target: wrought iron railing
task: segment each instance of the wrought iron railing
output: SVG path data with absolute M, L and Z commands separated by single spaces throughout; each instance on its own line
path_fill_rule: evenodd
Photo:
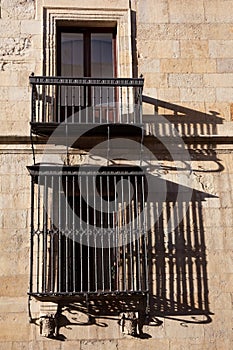
M 142 92 L 144 79 L 140 78 L 105 78 L 101 79 L 93 78 L 45 77 L 47 76 L 31 76 L 30 81 L 32 88 L 32 108 L 31 123 L 55 123 L 84 124 L 107 124 L 111 123 L 142 124 Z
M 78 167 L 34 166 L 28 168 L 32 178 L 31 267 L 30 294 L 40 296 L 75 295 L 97 293 L 145 293 L 148 289 L 146 215 L 146 184 L 144 172 L 136 167 L 115 168 L 109 167 L 101 168 L 98 172 L 92 168 L 79 169 Z

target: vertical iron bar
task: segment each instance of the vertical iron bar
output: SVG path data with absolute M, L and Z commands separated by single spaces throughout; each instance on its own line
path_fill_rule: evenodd
M 83 235 L 82 218 L 82 175 L 80 175 L 79 178 L 79 183 L 80 199 L 79 204 L 80 226 L 80 261 L 80 290 L 82 293 L 83 289 L 83 265 L 82 248 L 82 239 Z
M 100 122 L 102 125 L 102 107 L 103 109 L 102 102 L 102 87 L 100 84 L 99 88 L 100 92 Z
M 36 116 L 36 104 L 37 92 L 36 88 L 37 89 L 35 84 L 33 82 L 31 92 L 31 122 L 38 122 L 39 120 Z
M 123 180 L 123 176 L 121 176 L 121 185 L 122 205 L 121 209 L 122 213 L 122 228 L 121 230 L 122 234 L 122 238 L 123 256 L 123 288 L 126 292 L 126 258 L 125 253 L 126 255 L 125 248 L 125 227 L 126 223 L 125 222 L 125 216 L 124 199 L 124 190 L 123 186 L 124 182 Z
M 97 271 L 97 250 L 96 241 L 97 237 L 96 224 L 96 195 L 95 176 L 93 176 L 93 185 L 94 203 L 94 232 L 95 238 L 94 255 L 94 260 L 95 278 L 95 290 L 96 292 L 98 288 Z
M 142 87 L 140 87 L 138 88 L 139 92 L 139 97 L 138 102 L 139 100 L 138 104 L 139 102 L 139 123 L 142 124 Z
M 51 181 L 51 194 L 52 198 L 51 209 L 51 215 L 50 240 L 51 240 L 50 247 L 50 252 L 51 264 L 50 271 L 51 287 L 51 291 L 54 292 L 54 250 L 54 223 L 53 225 L 54 219 L 54 180 L 54 176 L 52 176 Z
M 122 123 L 123 111 L 123 101 L 122 90 L 122 86 L 119 87 L 120 95 L 120 121 L 118 122 Z
M 114 118 L 114 123 L 116 123 L 116 119 L 117 103 L 117 92 L 118 94 L 117 89 L 117 87 L 113 87 L 112 90 L 113 88 L 112 92 L 113 90 L 113 102 Z
M 62 122 L 61 121 L 61 86 L 59 85 L 57 85 L 58 95 L 58 102 L 57 100 L 58 108 L 58 117 L 57 115 L 58 123 Z
M 92 121 L 94 125 L 95 122 L 95 86 L 93 86 L 92 89 Z
M 74 109 L 75 105 L 75 86 L 71 86 L 71 97 L 72 113 L 72 123 L 74 123 L 74 119 L 75 107 Z
M 47 175 L 45 175 L 44 190 L 43 203 L 44 201 L 43 208 L 43 280 L 43 292 L 46 292 L 46 288 L 47 270 L 47 215 Z
M 46 117 L 46 85 L 43 85 L 42 88 L 42 107 L 43 105 L 42 109 L 43 113 L 42 111 L 42 118 L 43 122 L 47 122 Z
M 65 96 L 64 95 L 65 99 L 64 103 L 65 105 L 65 123 L 67 123 L 68 111 L 68 88 L 65 84 L 64 88 L 65 92 L 64 90 L 65 93 L 64 94 Z
M 76 265 L 76 259 L 75 244 L 76 240 L 75 233 L 76 235 L 75 226 L 75 201 L 76 197 L 75 186 L 75 176 L 73 176 L 72 179 L 73 180 L 72 183 L 73 183 L 72 194 L 73 203 L 72 208 L 72 221 L 73 239 L 73 243 L 72 241 L 73 247 L 73 264 L 72 268 L 73 274 L 73 290 L 75 293 L 76 289 L 76 275 L 75 271 Z
M 147 252 L 147 213 L 147 206 L 145 200 L 145 191 L 144 176 L 142 176 L 142 201 L 143 219 L 143 231 L 144 247 L 144 253 L 145 257 L 144 261 L 145 271 L 145 289 L 148 290 L 148 271 Z
M 129 106 L 130 108 L 129 103 L 130 103 L 129 100 L 129 88 L 127 85 L 126 91 L 127 97 L 126 95 L 127 104 L 127 108 L 126 106 L 127 110 L 127 123 L 130 123 L 129 116 Z
M 66 174 L 65 179 L 65 272 L 66 278 L 65 276 L 66 286 L 66 292 L 68 292 L 68 286 L 69 268 L 69 264 L 68 259 L 69 255 L 68 248 L 68 236 L 69 232 L 68 217 L 68 177 Z
M 109 123 L 109 87 L 106 87 L 107 91 L 107 123 Z
M 112 290 L 111 275 L 111 252 L 110 233 L 111 235 L 110 226 L 110 190 L 109 181 L 109 177 L 107 174 L 107 192 L 108 210 L 107 217 L 108 225 L 107 223 L 108 229 L 108 260 L 109 268 L 108 266 L 109 274 L 109 287 L 110 291 Z
M 130 257 L 129 255 L 130 262 L 130 266 L 131 284 L 131 290 L 134 290 L 133 270 L 133 259 L 132 242 L 132 217 L 131 208 L 132 210 L 131 201 L 131 187 L 130 176 L 128 176 L 128 185 L 129 203 L 129 225 L 130 235 L 129 239 L 130 243 Z
M 137 261 L 138 279 L 138 288 L 139 292 L 141 290 L 141 286 L 140 263 L 140 240 L 139 242 L 140 236 L 139 237 L 140 229 L 140 204 L 138 200 L 138 180 L 136 175 L 135 178 L 135 186 L 136 202 L 136 206 L 137 224 L 136 233 L 137 231 Z
M 61 236 L 62 234 L 61 229 L 62 231 L 61 222 L 62 211 L 61 204 L 61 181 L 62 179 L 60 175 L 58 178 L 58 217 L 59 217 L 58 222 L 59 237 L 58 238 L 58 292 L 61 292 L 62 273 L 61 254 L 62 238 Z
M 39 122 L 43 122 L 42 115 L 40 119 L 40 112 L 41 114 L 40 110 L 41 106 L 40 107 L 41 102 L 40 101 L 41 97 L 41 93 L 40 92 L 41 87 L 39 84 L 37 88 L 38 89 L 37 94 L 37 113 L 38 111 L 37 120 L 35 121 Z
M 104 237 L 103 220 L 103 188 L 102 179 L 102 175 L 100 175 L 100 187 L 101 205 L 101 238 L 102 246 L 101 250 L 101 254 L 102 272 L 102 291 L 106 290 L 105 289 L 105 285 L 104 278 L 105 277 L 104 272 L 104 253 L 103 249 Z
M 115 262 L 115 270 L 116 268 L 115 275 L 115 289 L 118 290 L 119 288 L 119 278 L 118 263 L 119 265 L 118 258 L 118 237 L 119 229 L 118 210 L 118 203 L 117 188 L 116 175 L 114 175 L 114 187 L 115 191 L 114 195 L 115 203 L 115 213 L 116 217 L 113 219 L 117 222 L 114 222 L 114 226 L 112 226 L 116 229 L 114 230 L 115 236 L 115 242 L 116 240 L 115 247 L 115 258 L 114 256 Z
M 33 260 L 33 256 L 34 238 L 35 234 L 34 229 L 34 176 L 32 176 L 31 179 L 31 227 L 30 246 L 30 279 L 29 292 L 32 293 L 33 291 L 33 265 L 34 267 Z M 38 274 L 37 277 L 38 279 Z
M 54 106 L 55 102 L 55 96 L 54 89 L 54 85 L 52 85 L 51 100 L 51 122 L 55 122 L 54 111 L 55 113 L 55 104 Z
M 86 176 L 86 191 L 87 195 L 86 197 L 87 207 L 87 211 L 86 215 L 87 219 L 87 239 L 88 245 L 87 249 L 88 251 L 87 257 L 88 263 L 87 261 L 88 275 L 88 292 L 90 292 L 90 243 L 89 220 L 89 176 Z
M 37 212 L 37 248 L 37 264 L 36 268 L 37 274 L 37 293 L 39 292 L 40 288 L 39 282 L 40 278 L 40 242 L 40 237 L 41 233 L 40 228 L 40 174 L 38 177 L 38 196 L 37 201 L 38 199 L 37 207 L 38 205 Z M 42 290 L 42 286 L 41 284 L 41 288 Z
M 85 109 L 86 119 L 86 123 L 88 123 L 88 97 L 89 99 L 88 92 L 88 85 L 86 85 L 85 88 Z

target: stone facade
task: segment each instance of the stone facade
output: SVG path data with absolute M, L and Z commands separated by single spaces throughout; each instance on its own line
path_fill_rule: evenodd
M 97 1 L 65 0 L 1 0 L 0 25 L 0 166 L 0 228 L 0 350 L 29 349 L 37 350 L 139 349 L 180 350 L 189 348 L 201 350 L 227 350 L 232 348 L 233 292 L 233 245 L 232 241 L 233 219 L 233 166 L 232 157 L 233 125 L 233 83 L 233 25 L 232 0 L 131 0 L 101 0 Z M 143 93 L 143 115 L 148 133 L 161 137 L 166 136 L 165 146 L 169 147 L 169 140 L 176 127 L 183 138 L 189 156 L 182 160 L 174 150 L 171 159 L 156 145 L 147 143 L 153 154 L 144 157 L 163 181 L 182 184 L 185 194 L 187 185 L 195 196 L 195 209 L 191 206 L 181 226 L 173 232 L 172 239 L 165 231 L 153 236 L 149 253 L 152 297 L 150 303 L 150 317 L 143 325 L 142 333 L 135 337 L 121 332 L 120 315 L 96 318 L 92 323 L 80 312 L 72 319 L 69 314 L 63 313 L 63 321 L 60 325 L 60 338 L 48 339 L 40 336 L 39 316 L 50 312 L 55 306 L 33 300 L 29 301 L 33 322 L 29 324 L 28 303 L 30 232 L 30 177 L 25 167 L 33 163 L 30 135 L 31 91 L 29 76 L 53 73 L 56 48 L 53 28 L 56 18 L 76 21 L 115 21 L 118 26 L 118 72 L 121 77 L 143 74 L 145 81 Z M 35 151 L 38 163 L 43 157 L 44 144 L 36 140 Z M 88 159 L 85 152 L 80 149 L 78 156 Z M 188 249 L 179 251 L 190 240 Z M 173 244 L 173 248 L 165 249 L 168 243 Z M 160 121 L 159 117 L 164 115 L 168 119 Z M 128 150 L 122 150 L 122 155 L 128 154 Z M 168 209 L 162 212 L 165 219 Z

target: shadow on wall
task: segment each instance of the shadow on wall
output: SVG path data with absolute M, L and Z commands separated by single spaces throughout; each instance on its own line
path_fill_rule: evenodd
M 203 203 L 206 199 L 217 197 L 205 191 L 199 191 L 163 178 L 158 174 L 154 168 L 154 190 L 147 219 L 150 229 L 147 234 L 147 251 L 149 291 L 148 295 L 97 295 L 89 300 L 84 296 L 79 299 L 60 300 L 58 314 L 59 328 L 70 326 L 89 325 L 93 324 L 101 327 L 109 327 L 103 320 L 109 318 L 119 320 L 119 315 L 123 312 L 138 312 L 143 323 L 158 326 L 162 323 L 160 317 L 167 318 L 186 323 L 210 323 L 212 315 L 209 304 L 208 275 L 208 263 L 206 255 L 206 249 L 203 210 Z M 142 102 L 152 104 L 155 109 L 155 115 L 144 116 L 148 133 L 144 140 L 144 144 L 149 147 L 157 159 L 173 161 L 175 152 L 172 156 L 162 140 L 170 140 L 172 135 L 175 140 L 174 127 L 182 134 L 189 137 L 188 146 L 188 159 L 183 158 L 184 162 L 191 159 L 200 162 L 204 167 L 205 162 L 212 162 L 218 165 L 216 170 L 210 170 L 205 166 L 207 172 L 221 172 L 223 167 L 215 152 L 216 144 L 210 143 L 210 139 L 199 140 L 198 136 L 209 136 L 217 133 L 217 124 L 222 124 L 222 118 L 218 117 L 216 113 L 207 114 L 144 96 Z M 159 108 L 168 109 L 173 112 L 161 119 L 161 123 L 154 119 L 159 116 Z M 166 171 L 174 171 L 178 173 L 184 169 L 166 165 L 159 167 Z M 166 188 L 166 195 L 164 199 L 157 194 L 156 190 Z M 87 318 L 82 322 L 76 317 L 78 313 L 87 314 Z M 141 332 L 140 337 L 146 337 Z M 177 221 L 177 225 L 171 225 Z M 192 135 L 197 137 L 192 139 Z M 185 195 L 190 192 L 190 196 Z
M 202 202 L 206 199 L 215 196 L 199 191 L 193 190 L 191 199 L 189 201 L 183 200 L 177 200 L 178 188 L 182 193 L 188 190 L 184 187 L 169 181 L 166 181 L 167 197 L 163 203 L 154 201 L 150 214 L 150 220 L 157 215 L 156 211 L 160 211 L 159 219 L 155 223 L 148 236 L 148 254 L 150 286 L 150 316 L 160 316 L 164 317 L 171 316 L 206 315 L 206 322 L 211 322 L 208 295 L 208 280 L 205 238 L 202 209 Z M 169 230 L 169 222 L 179 222 L 173 229 Z
M 136 335 L 142 338 L 149 338 L 150 334 L 142 333 L 143 325 L 160 326 L 163 322 L 161 318 L 169 318 L 177 322 L 201 324 L 212 322 L 209 304 L 208 275 L 204 226 L 204 220 L 202 210 L 202 203 L 209 198 L 214 198 L 213 195 L 192 189 L 192 194 L 190 200 L 183 199 L 189 191 L 187 187 L 156 177 L 155 182 L 156 189 L 166 187 L 167 191 L 165 200 L 161 202 L 155 195 L 153 200 L 150 204 L 150 211 L 147 219 L 151 227 L 147 237 L 147 253 L 149 284 L 149 295 L 126 295 L 122 294 L 108 295 L 97 295 L 88 299 L 83 296 L 82 300 L 70 302 L 60 301 L 58 318 L 59 328 L 65 327 L 95 325 L 99 327 L 108 327 L 108 319 L 114 320 L 119 323 L 119 317 L 122 313 L 133 312 L 139 312 L 139 326 L 141 331 Z M 179 222 L 174 228 L 169 229 L 169 224 Z M 81 321 L 80 314 L 86 314 L 86 320 Z M 180 193 L 185 194 L 178 199 Z

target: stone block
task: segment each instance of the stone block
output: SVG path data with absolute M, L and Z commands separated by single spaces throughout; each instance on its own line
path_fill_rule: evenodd
M 20 21 L 16 20 L 9 20 L 1 19 L 0 24 L 0 37 L 3 38 L 8 38 L 8 39 L 16 37 L 15 38 L 21 37 L 20 36 Z
M 30 343 L 25 341 L 26 342 L 22 342 L 22 341 L 20 342 L 13 342 L 12 345 L 12 349 L 10 350 L 29 350 L 30 348 Z
M 99 327 L 95 325 L 87 325 L 83 326 L 78 324 L 78 322 L 77 321 L 77 325 L 72 325 L 72 327 L 67 328 L 63 327 L 61 328 L 60 333 L 62 334 L 68 339 L 72 341 L 75 341 L 76 339 L 90 341 L 94 339 L 97 339 L 97 333 L 99 329 Z M 75 323 L 74 320 L 73 323 Z
M 233 88 L 231 87 L 225 87 L 219 88 L 221 87 L 217 88 L 216 89 L 216 97 L 217 101 L 224 102 L 222 101 L 228 102 L 232 100 L 233 92 Z
M 232 1 L 230 0 L 212 0 L 211 2 L 209 1 L 205 1 L 203 2 L 205 11 L 205 19 L 207 23 L 228 23 L 226 22 L 232 23 L 233 16 L 232 15 Z
M 157 91 L 157 95 L 158 99 L 164 100 L 166 101 L 175 102 L 180 100 L 180 92 L 179 88 L 161 88 L 163 89 L 158 88 Z
M 200 323 L 196 323 L 188 322 L 190 320 L 190 316 L 184 316 L 178 320 L 177 321 L 175 315 L 174 318 L 169 320 L 170 319 L 165 319 L 165 325 L 164 323 L 166 337 L 171 339 L 190 338 L 204 338 L 204 328 L 202 324 L 201 323 L 204 318 L 204 317 L 200 316 L 201 320 L 200 319 Z
M 169 87 L 191 87 L 189 88 L 196 87 L 202 87 L 203 85 L 202 75 L 200 74 L 169 74 L 168 77 L 168 83 Z
M 128 350 L 139 350 L 143 349 L 152 350 L 156 349 L 163 350 L 169 350 L 169 340 L 167 339 L 153 339 L 155 338 L 147 339 L 137 339 L 130 337 L 126 339 L 122 339 L 118 341 L 118 350 L 123 350 L 127 349 Z
M 220 340 L 216 340 L 216 350 L 232 350 L 232 337 L 230 338 L 227 339 L 227 338 Z
M 225 59 L 224 58 L 222 59 L 217 59 L 217 72 L 222 73 L 233 73 L 233 60 L 229 58 Z
M 209 87 L 232 87 L 233 75 L 233 73 L 223 73 L 221 74 L 204 74 L 203 76 L 203 80 L 204 86 Z
M 215 89 L 213 88 L 200 88 L 196 87 L 198 88 L 186 88 L 188 89 L 181 88 L 180 91 L 180 98 L 182 102 L 206 102 L 214 102 L 216 98 L 215 95 Z
M 216 60 L 214 59 L 192 59 L 191 63 L 192 67 L 192 72 L 195 73 L 215 73 L 216 71 Z
M 80 348 L 80 342 L 79 340 L 73 341 L 68 341 L 70 340 L 63 342 L 61 345 L 61 350 L 79 350 Z
M 17 297 L 15 294 L 14 297 L 10 296 L 3 297 L 1 296 L 0 299 L 0 314 L 7 313 L 19 313 L 23 312 L 27 313 L 27 298 L 26 300 L 25 295 L 22 297 Z M 9 284 L 9 288 L 11 287 Z M 0 296 L 1 294 L 1 292 L 0 291 Z
M 16 72 L 12 72 L 0 71 L 0 85 L 3 86 L 18 86 L 18 74 Z
M 1 276 L 11 276 L 17 274 L 22 275 L 28 273 L 29 263 L 29 249 L 15 251 L 13 255 L 12 252 L 8 252 L 4 251 L 4 247 L 1 251 L 0 264 L 1 262 L 1 273 L 0 271 Z M 20 260 L 20 265 L 19 263 Z
M 25 229 L 29 227 L 28 224 L 28 215 L 27 211 L 23 209 L 18 209 L 20 210 L 8 211 L 10 210 L 5 210 L 3 211 L 4 219 L 4 228 L 7 229 Z
M 117 345 L 117 341 L 113 340 L 103 340 L 95 341 L 97 340 L 88 341 L 82 340 L 80 344 L 80 350 L 90 350 L 94 349 L 109 350 L 119 350 L 119 348 Z
M 229 293 L 223 292 L 220 290 L 219 289 L 213 290 L 210 289 L 209 294 L 209 300 L 211 307 L 211 309 L 219 312 L 219 310 L 230 310 L 232 306 L 231 294 Z
M 29 35 L 38 34 L 42 34 L 42 25 L 41 21 L 35 20 L 26 20 L 26 19 L 21 21 L 21 33 L 24 34 L 31 34 Z
M 160 62 L 160 71 L 166 73 L 191 73 L 193 69 L 192 65 L 192 61 L 191 59 L 169 58 L 171 59 L 161 59 Z
M 30 19 L 34 17 L 35 15 L 35 6 L 34 1 L 22 1 L 20 2 L 16 0 L 2 0 L 1 3 L 1 12 L 2 18 L 7 19 Z
M 146 73 L 144 74 L 145 84 L 145 88 L 155 88 L 159 86 L 161 88 L 166 88 L 168 87 L 167 80 L 167 74 L 163 73 L 164 74 L 158 73 Z
M 156 59 L 152 59 L 148 58 L 142 59 L 139 58 L 138 61 L 138 71 L 143 74 L 147 72 L 160 72 L 160 60 Z
M 202 31 L 202 39 L 215 40 L 232 40 L 233 38 L 233 33 L 231 29 L 231 24 L 229 23 L 219 23 L 213 22 L 215 23 L 209 23 L 203 24 L 201 25 Z
M 186 59 L 204 59 L 209 58 L 208 43 L 208 41 L 206 40 L 181 40 L 180 43 L 180 52 L 181 58 Z
M 164 58 L 175 58 L 180 56 L 180 50 L 179 41 L 177 40 L 157 40 L 153 41 L 150 41 L 138 42 L 138 47 L 139 57 L 142 58 L 151 58 L 155 59 Z
M 152 40 L 157 40 L 155 39 L 164 40 L 196 40 L 202 38 L 202 25 L 200 24 L 185 23 L 179 24 L 170 23 L 166 24 L 154 24 L 138 23 L 137 34 L 137 41 Z
M 25 340 L 30 340 L 32 336 L 32 329 L 28 321 L 28 317 L 26 313 L 10 313 L 6 314 L 2 314 L 0 319 L 1 337 L 1 341 L 12 341 L 25 342 Z
M 169 14 L 168 5 L 167 1 L 159 0 L 156 2 L 156 6 L 153 0 L 146 0 L 144 1 L 139 1 L 137 7 L 138 23 L 168 23 L 169 21 Z
M 44 340 L 40 342 L 41 346 L 39 349 L 44 350 L 61 350 L 61 345 L 62 347 L 61 341 L 57 340 L 57 341 L 53 339 L 42 339 Z M 79 350 L 79 347 L 75 348 L 73 348 L 74 350 L 78 349 Z M 79 344 L 79 342 L 76 343 Z M 32 349 L 34 350 L 34 348 Z
M 0 342 L 0 350 L 12 350 L 12 342 L 8 341 L 9 342 Z
M 0 87 L 0 101 L 8 100 L 9 101 L 30 101 L 30 98 L 29 89 L 24 87 L 25 88 L 17 87 Z
M 197 0 L 195 3 L 191 0 L 184 1 L 182 0 L 170 0 L 168 1 L 169 9 L 169 14 L 170 22 L 173 23 L 200 23 L 204 22 L 204 12 L 203 1 L 201 0 Z
M 207 343 L 205 344 L 203 339 L 199 338 L 183 339 L 179 339 L 175 338 L 175 339 L 170 341 L 170 350 L 186 350 L 189 348 L 197 350 L 217 350 L 215 344 L 215 342 Z
M 208 326 L 205 327 L 205 334 L 204 332 L 205 339 L 205 343 L 210 343 L 218 341 L 218 345 L 222 341 L 224 345 L 225 340 L 230 339 L 231 339 L 232 333 L 232 310 L 217 310 L 212 317 L 212 323 Z M 217 350 L 220 348 L 216 348 Z
M 233 54 L 233 40 L 209 40 L 209 54 L 211 58 L 221 58 L 223 59 L 232 58 Z

